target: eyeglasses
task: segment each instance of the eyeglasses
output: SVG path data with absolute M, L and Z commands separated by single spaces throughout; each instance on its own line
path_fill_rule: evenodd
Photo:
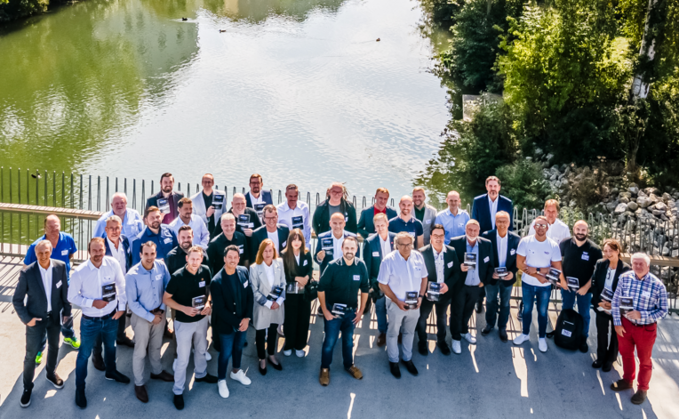
M 438 234 L 434 235 L 432 233 L 431 238 L 435 238 L 440 239 L 445 237 L 446 236 L 442 234 Z
M 266 220 L 275 220 L 278 218 L 275 216 L 273 217 L 263 217 L 265 221 Z
M 549 225 L 540 223 L 539 224 L 535 224 L 535 227 L 544 228 L 545 228 Z

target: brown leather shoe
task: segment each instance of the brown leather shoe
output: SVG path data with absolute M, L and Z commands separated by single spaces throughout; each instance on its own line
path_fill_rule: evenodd
M 363 375 L 361 371 L 354 365 L 353 365 L 348 369 L 346 370 L 352 377 L 358 380 L 361 380 L 363 377 Z
M 622 391 L 630 389 L 634 388 L 633 387 L 632 383 L 628 382 L 627 380 L 621 379 L 611 384 L 610 389 L 614 391 Z
M 136 386 L 135 384 L 135 394 L 136 396 L 141 402 L 146 403 L 148 402 L 148 395 L 145 386 Z
M 161 373 L 157 374 L 158 375 L 151 373 L 150 378 L 152 379 L 161 380 L 167 382 L 173 382 L 175 377 L 171 374 L 165 371 L 161 371 Z
M 647 391 L 638 390 L 631 398 L 631 402 L 636 405 L 642 404 L 646 399 L 647 397 Z
M 377 342 L 377 347 L 384 347 L 386 344 L 386 335 L 385 333 L 381 333 L 378 335 Z
M 330 376 L 329 369 L 327 368 L 321 368 L 319 377 L 319 381 L 322 386 L 328 386 L 330 381 Z

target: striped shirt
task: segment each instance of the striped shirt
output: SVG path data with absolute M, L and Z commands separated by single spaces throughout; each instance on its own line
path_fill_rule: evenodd
M 641 316 L 639 320 L 633 322 L 638 325 L 646 325 L 654 323 L 666 316 L 668 312 L 668 303 L 666 290 L 664 284 L 654 275 L 649 272 L 643 278 L 639 279 L 633 271 L 629 271 L 620 276 L 618 285 L 612 300 L 612 313 L 615 326 L 621 326 L 620 297 L 633 297 L 633 302 L 634 310 L 640 312 Z

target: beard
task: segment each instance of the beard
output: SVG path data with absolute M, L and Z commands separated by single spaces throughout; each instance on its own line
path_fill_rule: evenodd
M 91 258 L 92 262 L 96 263 L 100 263 L 103 259 L 103 255 L 92 255 Z
M 158 222 L 153 222 L 151 225 L 152 228 L 157 230 L 158 229 L 159 229 L 161 224 L 160 221 L 156 221 Z
M 172 190 L 172 186 L 167 185 L 162 188 L 162 191 L 165 193 L 170 193 Z
M 185 251 L 186 251 L 192 246 L 192 242 L 190 241 L 186 242 L 184 242 L 180 244 L 180 247 Z
M 575 238 L 580 241 L 585 241 L 587 239 L 588 235 L 586 234 L 575 234 Z
M 350 261 L 352 261 L 354 259 L 355 255 L 354 253 L 344 253 L 343 257 L 347 260 Z

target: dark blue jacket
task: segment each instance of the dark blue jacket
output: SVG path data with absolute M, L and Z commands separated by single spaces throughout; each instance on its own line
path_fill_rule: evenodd
M 478 221 L 480 225 L 480 234 L 493 229 L 493 225 L 490 214 L 490 208 L 487 193 L 476 197 L 473 202 L 471 218 Z M 513 231 L 513 204 L 511 200 L 499 194 L 498 198 L 499 202 L 498 203 L 497 212 L 504 211 L 508 213 L 510 217 L 510 223 L 509 230 Z
M 156 259 L 164 259 L 168 253 L 175 247 L 179 245 L 175 234 L 167 225 L 161 224 L 159 234 L 154 233 L 146 226 L 133 242 L 132 247 L 132 251 L 133 265 L 139 263 L 141 259 L 140 254 L 141 244 L 150 241 L 154 242 L 156 245 Z
M 385 256 L 382 252 L 379 235 L 374 234 L 364 241 L 363 252 L 363 259 L 366 265 L 372 289 L 379 292 L 379 286 L 377 282 L 377 278 L 379 274 L 379 269 L 382 261 Z M 388 236 L 392 250 L 394 249 L 394 241 L 396 234 L 389 231 Z
M 478 244 L 477 267 L 480 281 L 485 285 L 492 283 L 495 263 L 494 258 L 494 254 L 491 243 L 489 240 L 482 237 L 477 238 Z M 466 234 L 452 239 L 449 244 L 450 247 L 454 248 L 459 258 L 459 262 L 460 264 L 464 263 L 464 256 L 467 251 L 466 248 L 467 241 Z M 460 271 L 460 280 L 456 286 L 462 286 L 466 280 L 467 272 Z
M 266 204 L 273 204 L 272 196 L 271 191 L 263 190 L 262 190 L 260 194 L 263 202 Z M 251 201 L 249 193 L 245 193 L 246 203 L 246 207 L 254 209 L 254 207 Z
M 367 208 L 362 211 L 358 222 L 358 233 L 365 239 L 376 232 L 373 220 L 375 215 L 374 212 L 374 205 L 368 208 Z M 395 210 L 387 206 L 386 209 L 387 222 L 398 215 Z
M 253 295 L 252 288 L 249 284 L 249 273 L 247 269 L 239 265 L 236 269 L 236 275 L 229 277 L 222 268 L 210 282 L 210 292 L 212 300 L 212 326 L 215 331 L 222 334 L 231 334 L 239 328 L 242 319 L 247 318 L 253 319 Z
M 320 265 L 319 272 L 320 276 L 331 261 L 336 259 L 341 258 L 341 255 L 330 255 L 327 251 L 324 258 L 321 262 L 318 262 L 317 254 L 322 250 L 322 239 L 325 238 L 332 237 L 332 230 L 325 232 L 318 235 L 316 249 L 314 253 L 314 260 Z M 344 233 L 344 237 L 352 236 L 356 238 L 356 234 L 345 230 Z M 356 258 L 360 258 L 361 254 L 360 245 L 357 251 Z
M 133 266 L 132 247 L 129 240 L 126 236 L 121 234 L 120 239 L 122 243 L 125 254 L 126 262 L 125 272 L 129 271 L 129 269 Z M 105 248 L 106 252 L 105 255 L 108 256 L 112 256 L 112 255 L 107 238 L 106 233 L 104 233 Z
M 268 233 L 266 229 L 266 225 L 263 225 L 254 231 L 250 239 L 250 255 L 251 259 L 250 262 L 253 263 L 259 250 L 259 246 L 264 240 L 268 238 Z M 289 230 L 287 226 L 283 224 L 277 224 L 277 229 L 279 245 L 279 249 L 275 249 L 279 258 L 281 251 L 285 248 L 289 235 Z
M 34 318 L 41 318 L 44 323 L 47 319 L 47 299 L 38 262 L 36 261 L 29 265 L 20 272 L 19 277 L 12 300 L 14 309 L 21 320 L 25 325 Z M 68 277 L 65 263 L 56 259 L 52 259 L 52 275 L 51 306 L 53 314 L 61 312 L 61 316 L 71 316 L 71 305 L 67 299 L 68 291 Z
M 498 281 L 504 286 L 512 286 L 516 281 L 518 269 L 517 264 L 517 250 L 521 238 L 516 234 L 512 232 L 507 232 L 508 237 L 507 240 L 507 252 L 505 266 L 508 271 L 512 272 L 513 276 L 513 279 L 508 281 L 503 280 L 501 281 L 493 279 L 491 280 L 490 284 L 495 285 Z M 499 266 L 499 259 L 497 241 L 497 234 L 496 230 L 491 230 L 482 234 L 483 238 L 487 239 L 491 242 L 494 256 L 493 262 L 494 260 L 493 269 Z

